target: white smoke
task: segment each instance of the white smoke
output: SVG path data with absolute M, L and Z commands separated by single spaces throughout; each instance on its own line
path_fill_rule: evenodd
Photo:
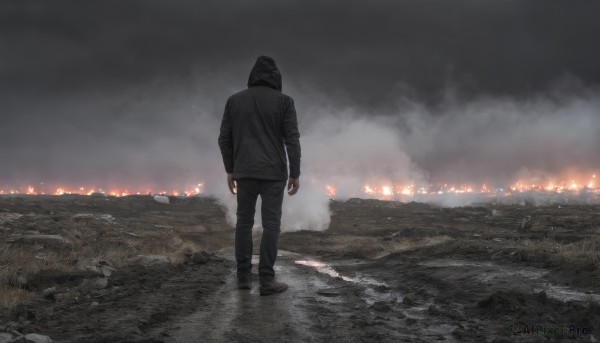
M 600 148 L 600 117 L 600 97 L 590 94 L 562 98 L 506 99 L 481 99 L 465 103 L 450 102 L 433 110 L 417 105 L 388 112 L 363 114 L 347 109 L 337 111 L 325 106 L 312 108 L 301 114 L 301 142 L 303 151 L 301 185 L 298 195 L 285 198 L 282 231 L 311 230 L 327 230 L 330 218 L 326 185 L 335 186 L 335 199 L 343 200 L 353 197 L 369 197 L 364 192 L 364 186 L 369 183 L 386 184 L 470 183 L 477 184 L 486 183 L 493 190 L 518 179 L 542 182 L 554 177 L 563 177 L 562 173 L 586 173 L 600 166 L 596 155 Z M 557 202 L 591 201 L 590 193 L 575 197 L 563 194 L 559 196 L 527 193 L 510 196 L 471 194 L 446 194 L 406 196 L 400 200 L 432 203 L 447 207 L 463 206 L 481 202 L 490 202 L 521 204 L 547 204 Z M 224 201 L 230 222 L 235 223 L 235 197 L 227 197 Z M 257 210 L 256 224 L 260 224 L 260 216 Z
M 301 138 L 302 150 L 302 167 L 301 186 L 299 192 L 293 196 L 285 196 L 282 220 L 282 232 L 304 230 L 324 230 L 328 228 L 330 220 L 329 199 L 326 193 L 326 184 L 336 185 L 336 198 L 362 197 L 363 185 L 371 180 L 401 181 L 409 182 L 419 174 L 403 150 L 403 145 L 395 129 L 377 121 L 343 116 L 326 115 L 304 130 Z M 234 226 L 235 221 L 236 201 L 233 195 L 222 193 L 220 198 L 226 209 L 228 222 Z M 260 226 L 260 201 L 255 216 L 255 225 Z

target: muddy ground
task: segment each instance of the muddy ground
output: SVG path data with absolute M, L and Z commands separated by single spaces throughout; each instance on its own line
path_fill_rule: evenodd
M 0 271 L 5 270 L 5 292 L 17 289 L 24 296 L 21 304 L 3 312 L 0 325 L 0 342 L 21 339 L 24 334 L 36 333 L 60 342 L 205 342 L 215 341 L 348 342 L 446 341 L 495 342 L 596 341 L 600 327 L 600 205 L 496 205 L 492 203 L 462 208 L 442 208 L 424 204 L 355 199 L 331 202 L 332 222 L 325 232 L 304 231 L 282 234 L 276 270 L 279 279 L 290 284 L 290 289 L 282 294 L 261 298 L 256 283 L 250 291 L 236 289 L 232 248 L 234 232 L 226 223 L 220 203 L 208 198 L 171 199 L 171 205 L 160 204 L 145 196 L 123 198 L 76 196 L 40 197 L 0 197 L 0 243 L 6 251 L 27 251 L 28 259 L 60 258 L 60 263 L 48 263 L 36 269 L 8 266 L 20 260 L 4 256 L 0 263 Z

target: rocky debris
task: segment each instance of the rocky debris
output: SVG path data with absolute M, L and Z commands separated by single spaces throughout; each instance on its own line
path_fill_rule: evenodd
M 117 270 L 111 266 L 109 262 L 102 260 L 95 263 L 90 260 L 85 260 L 78 263 L 78 269 L 85 271 L 89 271 L 107 277 L 111 276 Z
M 43 297 L 47 299 L 56 301 L 57 302 L 63 302 L 67 300 L 71 299 L 76 296 L 72 293 L 68 291 L 64 291 L 60 292 L 58 291 L 57 287 L 46 288 L 42 293 Z
M 97 289 L 103 289 L 107 287 L 108 285 L 108 278 L 104 278 L 104 277 L 102 278 L 96 278 L 92 280 L 92 282 L 93 286 Z
M 154 201 L 155 201 L 162 204 L 170 204 L 169 197 L 165 196 L 156 195 L 153 197 Z
M 51 287 L 43 290 L 42 294 L 44 298 L 53 299 L 54 297 L 55 292 L 56 294 L 57 288 L 55 287 Z
M 53 299 L 57 302 L 64 302 L 71 299 L 75 297 L 73 293 L 69 292 L 64 292 L 60 293 L 54 293 L 53 295 Z
M 160 265 L 172 264 L 173 262 L 171 258 L 167 256 L 161 255 L 138 255 L 138 256 L 134 262 L 137 266 L 138 265 L 145 267 L 148 267 Z
M 73 244 L 70 240 L 60 235 L 54 234 L 28 234 L 24 235 L 21 235 L 8 240 L 6 242 L 15 242 L 27 244 L 33 244 L 35 243 L 44 245 L 57 246 L 61 247 L 70 246 Z
M 208 263 L 210 258 L 210 254 L 205 251 L 201 251 L 201 252 L 190 253 L 186 253 L 185 255 L 187 264 L 204 264 Z
M 101 273 L 106 277 L 110 277 L 116 270 L 116 269 L 109 266 L 102 266 L 101 268 L 100 266 Z

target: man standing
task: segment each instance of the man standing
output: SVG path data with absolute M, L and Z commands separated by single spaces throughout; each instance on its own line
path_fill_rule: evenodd
M 268 295 L 285 291 L 288 287 L 285 283 L 276 281 L 273 267 L 277 256 L 282 210 L 283 195 L 287 180 L 288 195 L 295 195 L 299 188 L 300 164 L 301 152 L 296 114 L 293 99 L 282 93 L 281 74 L 272 58 L 260 55 L 251 71 L 246 89 L 231 96 L 227 101 L 221 125 L 218 141 L 227 175 L 227 183 L 232 194 L 237 194 L 237 219 L 235 237 L 238 285 L 240 289 L 250 289 L 251 285 L 252 253 L 253 249 L 252 232 L 257 196 L 261 195 L 262 205 L 261 210 L 263 231 L 261 240 L 259 265 L 260 295 Z M 289 162 L 289 180 L 286 157 L 286 149 Z

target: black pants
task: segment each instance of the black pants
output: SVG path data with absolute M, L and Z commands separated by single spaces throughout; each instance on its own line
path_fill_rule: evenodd
M 258 270 L 261 281 L 269 281 L 275 276 L 273 267 L 276 261 L 281 221 L 283 196 L 286 184 L 286 180 L 237 179 L 237 218 L 235 240 L 235 248 L 237 264 L 237 275 L 250 274 L 252 267 L 251 261 L 253 249 L 252 234 L 257 197 L 261 196 L 262 204 L 261 211 L 263 232 L 261 240 L 259 265 Z

